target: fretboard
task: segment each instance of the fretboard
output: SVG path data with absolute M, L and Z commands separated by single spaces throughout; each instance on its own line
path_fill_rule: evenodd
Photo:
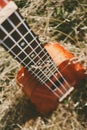
M 19 12 L 16 6 L 13 2 L 8 2 L 10 3 L 6 5 L 3 10 L 0 11 L 0 42 L 3 47 L 21 64 L 30 71 L 31 71 L 33 75 L 43 83 L 46 83 L 49 78 L 55 74 L 57 68 L 54 63 L 52 59 L 48 53 L 38 39 L 38 38 L 33 32 L 23 18 Z M 9 14 L 6 14 L 7 13 Z

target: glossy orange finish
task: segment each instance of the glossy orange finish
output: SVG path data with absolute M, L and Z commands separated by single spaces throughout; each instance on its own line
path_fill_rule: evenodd
M 55 109 L 56 109 L 57 106 L 59 102 L 58 103 L 58 98 L 44 85 L 43 85 L 38 81 L 37 80 L 32 74 L 23 67 L 22 67 L 20 71 L 18 73 L 17 78 L 17 82 L 22 88 L 24 92 L 29 98 L 36 107 L 36 108 L 40 113 L 44 114 L 49 112 Z M 82 65 L 79 63 L 78 62 L 74 63 L 76 61 L 68 60 L 74 58 L 73 54 L 72 54 L 66 50 L 56 42 L 53 43 L 49 43 L 45 45 L 45 47 L 48 52 L 53 59 L 55 63 L 56 63 L 59 68 L 59 69 L 62 74 L 66 79 L 70 85 L 75 87 L 78 84 L 79 80 L 83 79 L 84 77 L 84 71 L 85 71 Z M 60 86 L 59 87 L 62 91 L 62 87 Z M 68 87 L 65 84 L 63 85 L 66 87 Z M 59 74 L 58 77 L 59 79 Z
M 2 8 L 6 6 L 6 2 L 4 0 L 0 0 L 0 5 Z M 11 0 L 6 0 L 9 2 Z

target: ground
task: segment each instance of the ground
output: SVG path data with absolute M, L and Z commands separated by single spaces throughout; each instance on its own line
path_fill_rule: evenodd
M 87 130 L 87 75 L 84 80 L 85 81 L 82 81 L 76 90 L 66 99 L 58 106 L 56 110 L 49 114 L 43 116 L 38 113 L 33 105 L 29 100 L 24 94 L 21 89 L 17 86 L 15 79 L 15 77 L 20 67 L 20 64 L 15 61 L 1 46 L 0 48 L 0 130 L 67 130 Z M 87 1 L 85 0 L 53 0 L 55 1 L 49 0 L 14 0 L 18 6 L 21 13 L 27 21 L 29 25 L 39 38 L 42 43 L 43 44 L 49 41 L 57 41 L 76 56 L 78 56 L 79 61 L 83 64 L 83 65 L 87 70 Z

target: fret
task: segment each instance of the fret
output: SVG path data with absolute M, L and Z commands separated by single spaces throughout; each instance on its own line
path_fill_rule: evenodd
M 15 28 L 13 32 L 13 34 L 12 32 L 10 38 L 8 34 L 8 37 L 14 42 L 12 43 L 16 43 L 17 42 L 17 44 L 16 44 L 17 46 L 14 46 L 11 51 L 15 52 L 16 54 L 15 58 L 18 57 L 22 60 L 26 57 L 27 57 L 26 52 L 23 47 L 25 46 L 25 42 L 26 43 L 28 44 L 29 42 L 29 46 L 33 49 L 31 50 L 35 49 L 34 50 L 31 54 L 31 56 L 28 51 L 30 61 L 33 61 L 31 62 L 29 64 L 31 63 L 31 66 L 33 65 L 32 63 L 34 63 L 35 66 L 36 65 L 37 67 L 37 62 L 40 63 L 37 59 L 41 59 L 40 60 L 42 61 L 43 65 L 45 64 L 44 61 L 47 57 L 48 56 L 49 56 L 47 52 L 46 52 L 44 48 L 42 52 L 40 51 L 39 55 L 38 53 L 37 53 L 39 48 L 36 50 L 35 50 L 38 44 L 38 41 L 35 39 L 32 43 L 31 41 L 33 40 L 34 36 L 31 32 L 24 37 L 23 36 L 19 29 L 15 27 L 15 26 L 11 20 L 9 19 L 6 20 L 11 24 L 11 25 L 14 29 Z M 41 75 L 45 76 L 47 79 L 48 81 L 49 77 L 50 76 L 46 76 L 47 72 L 46 74 L 46 66 L 43 70 L 43 66 L 42 69 L 41 67 L 39 71 L 43 74 Z M 21 44 L 21 48 L 19 43 L 18 45 L 18 40 L 19 41 L 22 36 L 24 40 L 25 41 L 21 43 L 20 41 Z M 36 74 L 36 77 L 40 79 L 41 80 L 42 80 L 40 76 L 39 78 L 39 76 L 36 72 L 35 76 Z M 19 20 L 17 24 L 16 22 L 17 26 L 19 24 Z M 28 62 L 28 59 L 26 58 L 27 59 L 26 62 Z M 29 68 L 29 66 L 25 66 L 28 68 Z M 42 46 L 39 47 L 42 49 Z M 37 58 L 36 55 L 37 55 L 39 57 Z M 35 57 L 36 57 L 36 61 L 35 62 Z M 9 32 L 12 30 L 8 30 Z M 22 51 L 22 53 L 19 52 Z M 16 49 L 16 53 L 15 51 Z M 44 71 L 45 69 L 45 73 Z M 8 41 L 8 38 L 7 39 Z
M 43 76 L 40 66 L 34 66 L 36 67 L 32 66 L 31 70 L 38 75 L 39 75 L 40 78 L 40 75 L 38 74 L 42 74 Z
M 45 83 L 47 82 L 45 82 L 35 73 L 31 70 L 32 74 L 34 74 L 34 76 L 36 76 L 39 81 L 42 81 L 40 82 L 44 84 L 52 91 L 50 87 Z M 55 92 L 53 91 L 54 94 L 58 97 L 60 96 Z M 46 74 L 46 78 L 48 78 L 47 76 Z M 50 80 L 51 79 L 49 79 L 49 80 Z M 52 82 L 52 81 L 51 80 L 51 82 Z
M 16 31 L 14 31 L 11 35 L 13 39 L 17 42 L 19 41 L 21 37 L 19 33 Z
M 5 40 L 3 40 L 8 45 L 9 49 L 8 52 L 14 48 L 14 46 L 17 46 L 17 45 L 13 44 L 13 41 L 11 40 L 11 38 L 9 38 L 9 36 Z M 23 48 L 24 41 L 21 41 L 22 38 L 19 40 L 19 43 L 16 44 L 19 44 Z M 11 43 L 9 44 L 9 43 Z M 0 31 L 1 32 L 1 31 Z M 21 42 L 20 42 L 21 41 Z M 21 52 L 21 51 L 20 52 Z
M 40 59 L 38 52 L 37 54 L 35 50 L 32 50 L 30 54 L 28 50 L 28 52 L 30 57 L 33 53 L 34 55 L 35 56 L 31 57 L 35 62 L 35 59 L 37 59 L 37 55 L 38 56 L 38 60 L 36 60 L 38 62 L 36 62 L 37 66 L 39 62 L 42 58 L 42 56 Z M 29 64 L 28 62 L 27 67 Z M 36 48 L 37 48 L 37 47 L 36 46 Z M 25 51 L 25 48 L 24 49 Z M 33 49 L 33 48 L 32 47 L 32 49 Z M 41 49 L 41 51 L 42 51 L 42 50 Z M 39 53 L 40 53 L 40 52 L 39 51 Z M 43 57 L 44 57 L 44 56 L 43 55 Z
M 47 52 L 41 57 L 42 61 L 44 61 L 44 65 L 45 64 L 49 61 L 49 56 L 47 56 Z M 51 62 L 52 62 L 52 61 L 51 60 Z M 37 62 L 37 64 L 38 64 L 38 63 Z M 44 60 L 43 60 L 43 59 L 44 59 Z
M 34 38 L 36 36 L 30 28 L 26 22 L 27 21 L 24 22 L 23 19 L 24 18 L 20 15 L 18 11 L 15 11 L 14 13 L 19 20 L 21 21 L 23 21 L 23 22 L 22 22 L 24 27 L 25 27 L 25 30 L 26 28 L 30 35 L 29 36 L 29 37 L 25 37 L 28 39 L 29 41 L 29 39 L 30 36 L 32 40 L 32 36 Z M 31 31 L 30 32 L 30 30 L 31 30 Z
M 7 45 L 6 47 L 6 44 L 2 41 L 0 39 L 0 43 L 1 41 L 6 49 L 7 47 L 7 51 L 9 49 Z M 17 59 L 22 62 L 22 63 L 25 67 L 26 64 L 22 61 L 21 60 L 18 56 Z M 34 75 L 36 75 L 37 78 L 39 79 L 39 78 L 36 74 L 35 72 Z M 12 51 L 11 54 L 15 55 L 14 51 L 13 53 Z M 43 83 L 43 81 L 41 79 L 40 81 Z
M 9 36 L 7 39 L 3 41 L 6 45 L 10 48 L 12 48 L 14 44 L 13 45 L 13 41 Z M 8 50 L 10 51 L 12 49 Z
M 44 76 L 41 71 L 42 71 L 50 78 L 54 73 L 55 75 L 56 70 L 53 66 L 53 63 L 52 65 L 51 63 L 50 68 L 49 70 L 49 66 L 45 66 L 45 67 L 44 69 L 42 65 L 42 70 L 41 68 L 39 69 L 33 70 L 34 73 L 37 73 L 37 76 L 38 74 L 40 78 L 45 78 L 45 74 Z M 48 69 L 48 70 L 47 71 L 47 69 Z M 46 80 L 47 82 L 47 79 Z
M 42 71 L 41 71 L 43 75 L 48 79 L 46 80 L 50 80 L 48 76 Z M 41 77 L 38 78 L 43 81 Z M 36 74 L 35 72 L 36 76 L 39 76 Z M 32 71 L 32 70 L 31 69 L 31 71 Z
M 42 79 L 37 75 L 38 74 L 33 72 L 35 71 L 31 71 L 33 70 L 29 68 L 29 72 L 30 70 L 32 74 L 34 74 L 35 77 L 40 81 L 42 82 L 40 83 L 43 83 Z M 42 73 L 43 73 L 43 72 L 42 71 Z
M 10 39 L 6 39 L 7 41 L 8 44 L 10 40 Z M 9 47 L 9 48 L 13 46 L 10 44 L 8 45 Z M 16 51 L 16 55 L 18 52 Z M 21 42 L 23 43 L 25 42 Z M 29 48 L 27 49 L 29 50 Z M 14 49 L 16 50 L 18 49 Z M 27 52 L 29 53 L 29 51 Z M 12 35 L 11 34 L 11 36 L 12 36 Z M 12 42 L 11 41 L 11 43 L 12 43 Z M 23 45 L 24 44 L 22 44 L 22 45 Z M 10 45 L 11 46 L 9 46 L 9 45 Z
M 25 41 L 27 41 L 27 42 L 31 42 L 32 45 L 35 46 L 37 45 L 33 43 L 34 41 L 33 41 L 33 37 L 29 33 L 25 36 L 25 38 L 23 36 L 20 31 L 18 30 L 18 28 L 15 28 L 15 26 L 9 18 L 8 20 L 10 24 L 14 27 L 16 31 L 15 32 L 13 32 L 13 34 L 11 35 L 16 40 L 16 43 L 20 39 L 20 37 L 23 37 Z M 33 42 L 31 42 L 32 40 Z M 31 36 L 31 37 L 30 36 Z
M 10 35 L 16 40 L 16 42 L 21 38 L 19 37 L 23 37 L 23 36 L 19 30 L 17 29 L 19 28 L 15 28 L 15 26 L 10 19 L 8 19 L 9 23 L 14 27 L 16 31 L 12 33 L 14 34 Z M 35 41 L 34 39 L 33 41 L 33 37 L 28 33 L 24 38 L 24 39 L 27 43 L 27 45 L 29 41 L 30 46 L 34 49 L 37 45 Z M 34 37 L 35 39 L 37 38 L 35 37 Z M 31 42 L 31 43 L 30 44 L 30 42 Z
M 45 65 L 45 58 L 47 61 L 46 57 L 47 59 L 46 54 L 47 53 L 44 54 L 43 50 L 45 49 L 43 47 L 41 51 L 41 48 L 37 46 L 34 51 L 36 52 L 36 48 L 39 48 L 40 50 L 39 54 L 38 52 L 37 52 L 39 56 L 40 57 L 42 58 L 37 61 L 37 65 L 40 65 L 41 61 L 40 63 L 41 59 L 43 59 L 45 56 L 44 63 Z M 34 59 L 38 56 L 37 55 L 33 58 L 32 56 L 33 60 L 36 60 Z M 43 56 L 42 57 L 42 53 L 43 51 Z M 31 55 L 31 54 L 32 53 L 28 54 Z M 25 50 L 25 49 L 24 48 L 24 50 Z M 29 52 L 29 51 L 28 50 L 28 52 Z M 40 54 L 41 54 L 41 55 L 40 56 Z M 29 64 L 28 63 L 28 65 L 29 65 Z
M 20 14 L 19 16 L 17 10 L 15 13 L 20 20 L 21 22 L 22 18 L 20 16 Z M 23 21 L 23 24 L 26 28 L 29 32 L 29 30 L 27 24 L 26 25 Z M 32 33 L 30 32 L 31 35 L 34 39 L 34 35 L 32 31 Z M 36 42 L 37 44 L 37 40 L 35 40 Z M 26 40 L 29 40 L 29 36 L 28 39 Z
M 27 56 L 23 54 L 22 56 L 22 54 L 18 57 L 21 59 L 25 57 Z M 17 49 L 16 48 L 16 50 L 17 50 Z M 17 52 L 16 51 L 16 53 L 17 53 Z M 48 79 L 48 78 L 47 77 L 47 79 Z
M 54 94 L 55 95 L 59 98 L 61 97 L 54 91 L 50 88 L 48 84 L 41 79 L 39 77 L 39 82 L 40 80 L 43 84 L 47 85 L 45 86 L 49 88 L 48 89 L 52 91 Z M 53 84 L 54 84 L 55 87 L 57 88 L 61 95 L 63 95 L 63 92 L 58 88 L 57 87 L 54 83 L 53 81 L 49 79 L 49 81 Z M 47 76 L 44 77 L 49 78 Z M 35 74 L 37 77 L 36 73 Z
M 17 56 L 15 58 L 20 55 L 18 55 L 20 51 L 22 53 L 26 56 L 26 54 L 24 54 L 22 48 L 21 50 L 20 46 L 16 45 L 16 47 L 15 45 L 13 49 L 11 49 L 16 55 Z M 9 52 L 10 52 L 10 51 L 9 50 Z
M 28 29 L 27 24 L 26 25 L 24 21 L 23 23 L 23 26 L 27 27 L 24 29 L 27 29 L 28 33 L 29 31 L 28 36 L 27 34 L 25 38 L 24 36 L 25 42 L 26 40 L 28 44 L 29 41 L 30 47 L 34 48 L 33 49 L 37 48 L 38 43 L 37 45 L 36 42 L 37 37 L 33 32 Z M 17 15 L 18 15 L 16 11 L 15 13 Z M 19 15 L 18 17 L 20 18 Z M 28 51 L 28 53 L 29 53 L 29 52 Z
M 12 35 L 8 35 L 10 34 L 6 31 L 8 30 L 5 30 L 5 29 L 1 24 L 0 27 L 4 33 L 8 36 L 8 39 L 5 39 L 9 41 L 11 40 L 14 44 L 15 42 L 15 40 L 10 36 Z
M 42 61 L 45 61 L 48 56 L 50 59 L 50 57 L 46 51 L 45 53 L 42 57 Z M 40 56 L 42 54 L 41 52 Z
M 16 29 L 15 30 L 11 35 L 13 39 L 17 42 L 18 42 L 18 39 L 19 41 L 22 36 L 21 34 L 12 21 L 8 18 L 7 20 L 12 27 Z
M 35 52 L 37 53 L 35 54 L 38 54 L 39 57 L 41 57 L 41 59 L 38 59 L 37 61 L 37 66 L 39 61 L 39 66 L 40 64 L 39 60 L 41 60 L 44 55 L 45 55 L 43 51 L 44 49 L 43 47 L 41 51 L 41 48 L 37 46 L 34 51 Z M 37 57 L 38 56 L 36 55 L 31 58 L 33 58 L 34 61 Z M 40 52 L 38 49 L 39 53 L 37 52 L 36 52 L 36 48 L 40 49 Z M 31 53 L 28 55 L 33 55 Z M 44 63 L 45 65 L 45 61 L 44 59 Z M 43 54 L 43 56 L 42 56 L 42 52 Z M 33 53 L 33 52 L 32 51 L 32 53 Z M 41 54 L 41 55 L 40 55 L 40 54 Z
M 26 66 L 25 64 L 25 67 L 28 68 L 29 72 L 31 69 L 30 69 L 32 65 L 34 65 L 31 60 L 29 62 L 29 57 L 27 57 L 25 58 L 27 59 L 22 61 L 25 62 Z M 30 64 L 27 66 L 28 62 Z
M 34 62 L 33 60 L 28 54 L 26 55 L 22 52 L 19 53 L 18 51 L 18 54 L 14 57 L 16 58 L 17 57 L 21 58 L 21 61 L 25 63 L 25 67 L 29 68 L 32 64 L 35 64 L 35 60 Z M 30 63 L 29 64 L 29 65 L 26 64 Z M 16 51 L 16 53 L 17 53 L 17 52 Z M 32 62 L 31 63 L 31 61 L 32 61 Z M 21 63 L 21 62 L 20 61 L 20 63 Z
M 18 23 L 15 24 L 15 21 L 16 21 L 17 21 L 17 20 L 15 20 L 14 19 L 13 17 L 11 18 L 9 19 L 11 19 L 11 23 L 12 23 L 14 27 L 17 26 L 20 21 L 21 21 L 22 24 L 18 27 L 16 29 L 17 31 L 21 36 L 22 37 L 28 41 L 26 42 L 29 42 L 31 44 L 34 38 L 35 40 L 37 38 L 35 34 L 34 36 L 34 34 L 28 26 L 27 28 L 27 24 L 24 23 L 26 23 L 25 20 L 23 20 L 21 15 L 16 11 L 17 12 L 14 12 L 13 16 L 14 16 L 16 16 L 14 17 L 18 19 L 18 20 Z M 26 36 L 24 33 L 26 32 L 27 34 Z M 24 37 L 23 34 L 25 35 Z M 22 30 L 22 31 L 21 32 L 21 30 Z M 24 32 L 23 31 L 24 29 Z M 33 34 L 33 35 L 32 36 L 32 34 Z
M 45 73 L 49 76 L 50 79 L 51 77 L 52 76 L 54 75 L 54 77 L 57 81 L 57 76 L 56 78 L 55 73 L 57 73 L 57 71 L 55 67 L 53 66 L 53 62 L 50 67 L 50 70 L 48 67 L 49 71 L 46 71 L 49 73 Z M 46 81 L 45 77 L 43 80 L 46 82 Z
M 40 58 L 39 59 L 37 63 L 36 63 L 38 67 L 38 62 L 41 67 L 43 64 L 42 58 L 47 54 L 44 55 Z M 45 64 L 45 60 L 47 60 L 46 58 L 44 61 L 44 65 Z M 27 67 L 29 64 L 28 62 Z M 47 58 L 48 58 L 48 57 L 47 56 Z M 41 66 L 41 64 L 42 64 L 42 65 Z
M 31 55 L 32 51 L 31 48 L 27 45 L 27 46 L 25 46 L 24 51 L 26 49 L 26 51 L 28 53 L 28 56 L 29 56 L 29 52 Z M 26 56 L 23 60 L 25 62 L 27 58 Z M 28 62 L 26 63 L 27 66 L 29 65 L 28 63 L 29 63 L 29 59 L 28 59 Z M 19 54 L 17 54 L 17 56 L 22 53 L 20 51 Z M 30 52 L 31 52 L 31 53 Z
M 15 11 L 16 16 L 21 20 L 19 21 L 22 21 L 22 17 L 19 15 L 17 11 Z M 26 22 L 23 22 L 23 24 L 27 30 L 28 32 L 29 30 L 29 28 Z M 33 38 L 35 37 L 35 34 L 31 31 L 30 33 Z M 39 41 L 39 45 L 41 45 L 42 46 L 40 42 Z M 36 40 L 36 44 L 38 41 L 39 40 Z M 44 48 L 44 50 L 45 50 L 45 49 Z M 48 53 L 47 52 L 47 54 L 48 54 Z
M 17 27 L 19 31 L 20 31 L 22 35 L 25 35 L 27 33 L 27 29 L 22 25 L 24 24 L 20 24 L 20 25 L 21 26 Z
M 24 41 L 21 40 L 24 38 L 20 38 L 19 42 L 18 40 L 19 43 L 18 43 L 22 48 L 23 50 L 24 43 L 25 45 Z M 10 44 L 8 44 L 10 42 L 7 43 L 9 47 L 9 48 L 8 52 L 13 49 L 16 45 L 14 44 L 15 45 L 11 44 L 14 46 L 10 46 Z M 27 35 L 27 34 L 28 33 L 24 34 Z M 4 39 L 3 41 L 5 41 Z M 8 40 L 8 37 L 7 38 Z M 20 52 L 21 54 L 21 51 Z
M 5 49 L 8 50 L 9 49 L 7 45 L 1 40 L 0 41 L 2 43 L 3 43 Z M 11 50 L 11 55 L 15 56 L 16 54 L 12 51 Z M 22 60 L 18 57 L 17 56 L 17 60 L 20 62 Z M 24 64 L 24 66 L 27 65 L 23 62 L 21 62 L 23 66 Z
M 15 31 L 15 28 L 13 28 L 13 30 L 9 32 L 9 36 L 10 35 Z M 15 27 L 18 28 L 21 24 L 22 26 L 23 21 L 22 21 Z M 7 39 L 8 36 L 6 35 L 7 36 L 3 38 L 3 40 Z M 27 33 L 22 36 L 26 36 L 28 33 L 27 31 Z M 22 38 L 19 40 L 20 41 Z M 24 19 L 24 21 L 25 21 L 25 20 Z M 3 24 L 3 26 L 4 26 L 4 25 Z
M 36 52 L 36 55 L 37 53 L 40 58 L 41 56 L 42 61 L 43 61 L 49 56 L 46 54 L 48 54 L 45 50 L 41 45 L 38 45 L 38 47 L 37 45 L 35 49 L 34 47 L 34 51 Z M 44 60 L 42 59 L 43 57 L 44 59 Z M 47 57 L 46 57 L 46 56 L 47 56 Z
M 31 44 L 33 48 L 33 49 L 37 46 L 36 43 L 37 41 L 35 39 L 35 44 Z M 20 18 L 18 19 L 21 19 L 19 15 L 18 16 L 17 12 L 14 13 Z M 28 29 L 27 25 L 24 23 L 23 23 L 27 29 Z M 29 40 L 29 37 L 29 36 L 25 38 L 28 40 Z M 30 38 L 34 37 L 34 33 L 33 35 L 31 34 L 32 37 Z M 31 41 L 27 41 L 29 42 Z
M 29 48 L 28 44 L 26 44 L 24 40 L 22 40 L 17 44 L 20 45 L 21 49 L 22 48 L 28 55 L 31 50 L 32 52 L 31 48 Z M 16 55 L 18 56 L 23 52 L 19 51 L 20 52 Z M 27 48 L 27 51 L 24 50 Z M 23 49 L 23 47 L 24 47 L 24 48 Z M 28 50 L 29 50 L 29 51 L 28 52 Z M 26 58 L 26 57 L 25 56 L 25 58 Z M 23 58 L 23 60 L 24 60 L 24 59 Z
M 38 75 L 31 70 L 31 73 L 35 75 L 33 76 L 36 77 L 42 84 L 47 85 Z M 50 88 L 50 87 L 49 86 L 49 88 Z
M 37 36 L 34 36 L 34 37 L 30 34 L 32 33 L 28 33 L 25 37 L 26 41 L 31 44 L 31 45 L 34 49 L 37 45 L 36 43 L 35 45 L 30 42 Z
M 55 76 L 56 71 L 57 72 L 53 66 L 52 66 L 49 68 L 51 69 L 47 68 L 48 71 L 45 73 L 51 78 L 54 74 Z
M 38 75 L 42 81 L 43 80 L 45 82 L 49 81 L 47 80 L 52 77 L 52 74 L 48 73 L 50 74 L 47 74 L 47 77 L 41 73 L 40 72 L 40 76 L 38 73 Z M 48 70 L 48 72 L 49 72 L 49 71 Z M 46 73 L 45 72 L 45 74 L 46 74 Z M 48 76 L 48 79 L 47 78 Z
M 14 33 L 13 35 L 11 35 L 12 37 L 17 42 L 20 39 L 20 36 L 22 36 L 22 35 L 17 28 L 15 28 L 16 31 Z M 9 22 L 12 26 L 15 27 L 14 24 L 11 21 L 10 19 L 8 19 Z M 17 47 L 15 47 L 15 50 L 16 50 L 16 54 L 18 54 L 18 52 L 20 52 L 20 50 L 19 49 L 17 49 Z M 23 54 L 23 56 L 21 54 L 19 55 L 20 58 L 23 58 L 27 56 Z M 36 44 L 34 43 L 35 41 L 32 42 L 31 44 L 33 43 L 36 48 Z M 31 39 L 29 39 L 29 38 L 27 39 L 28 40 L 28 39 L 31 40 Z M 23 52 L 25 51 L 22 50 Z M 26 39 L 25 40 L 27 42 Z M 30 35 L 28 37 L 30 36 Z M 20 34 L 20 35 L 19 35 Z M 26 37 L 25 38 L 26 38 Z M 33 40 L 33 39 L 32 39 Z M 19 51 L 18 50 L 19 50 Z M 29 53 L 29 52 L 28 53 Z M 34 62 L 35 62 L 35 61 Z
M 22 21 L 23 23 L 23 18 L 22 17 L 19 13 L 18 11 L 19 10 L 15 11 L 10 17 L 11 22 L 16 26 L 14 27 L 18 26 Z M 17 12 L 18 14 L 19 15 L 20 15 L 21 21 L 17 15 L 15 15 L 15 12 Z
M 13 29 L 14 29 L 11 25 L 6 19 L 2 24 L 2 25 L 9 34 Z
M 3 38 L 7 35 L 6 34 L 0 27 L 0 39 L 5 39 Z
M 49 59 L 49 57 L 48 57 L 44 60 L 44 65 L 42 60 L 43 59 L 40 59 L 38 60 L 37 65 L 39 64 L 39 66 L 41 66 L 45 65 L 46 63 Z M 44 58 L 44 55 L 43 56 Z
M 44 69 L 48 66 L 46 66 L 46 67 L 41 69 L 41 66 L 40 69 L 33 70 L 34 73 L 37 73 L 37 76 L 38 74 L 41 79 L 42 77 L 42 76 L 45 77 L 46 74 L 48 77 L 49 79 L 56 71 L 56 69 L 54 67 L 55 71 L 53 70 L 54 71 L 51 70 L 52 68 L 50 68 L 49 72 L 51 71 L 52 72 L 47 75 L 48 74 L 44 72 L 46 71 L 43 71 L 47 69 Z M 41 73 L 42 70 L 45 74 L 45 75 L 42 75 L 42 71 Z M 48 67 L 52 67 L 51 66 L 53 67 L 53 64 L 52 64 L 49 66 Z M 37 68 L 37 67 L 36 66 L 36 68 Z M 40 76 L 41 75 L 41 78 Z M 48 68 L 48 69 L 49 69 L 49 68 Z
M 36 57 L 36 55 L 33 51 L 32 54 L 30 56 L 32 59 L 32 61 L 33 59 L 37 66 L 37 61 L 40 59 L 38 55 Z M 35 57 L 35 58 L 34 59 L 34 57 Z
M 24 55 L 26 57 L 27 55 L 25 51 L 20 47 L 12 37 L 13 36 L 10 36 L 4 28 L 4 27 L 0 25 L 1 29 L 10 37 L 7 39 L 7 44 L 12 43 L 9 45 L 14 45 L 12 44 L 13 42 L 16 46 L 15 45 L 16 49 L 16 54 L 17 54 L 20 48 L 20 51 L 24 52 L 22 53 L 23 55 L 21 55 L 20 54 L 19 58 L 23 58 L 21 57 Z M 14 55 L 13 55 L 15 59 L 18 59 L 17 55 Z M 12 49 L 10 52 L 14 52 L 15 53 Z M 6 41 L 5 42 L 6 44 Z M 18 49 L 17 50 L 17 48 L 18 48 Z M 21 62 L 22 62 L 22 61 L 21 60 Z M 34 63 L 34 62 L 33 61 L 33 63 Z M 25 66 L 26 68 L 26 65 Z
M 48 68 L 44 69 L 47 70 L 45 74 L 50 78 L 53 76 L 54 73 L 55 75 L 56 71 L 54 67 L 53 69 L 53 65 L 50 69 Z M 40 75 L 38 74 L 40 78 L 41 76 L 42 80 L 46 82 L 47 80 L 45 76 L 43 74 L 42 76 L 42 72 Z M 45 71 L 44 70 L 44 72 L 45 72 Z
M 32 31 L 23 18 L 18 11 L 17 8 L 13 2 L 8 2 L 11 3 L 7 5 L 4 9 L 3 14 L 0 14 L 0 34 L 1 37 L 0 42 L 2 42 L 5 49 L 7 49 L 9 53 L 11 53 L 14 57 L 16 59 L 29 70 L 30 68 L 30 70 L 34 76 L 47 86 L 57 97 L 61 97 L 54 91 L 58 90 L 62 96 L 63 93 L 58 87 L 60 84 L 64 90 L 65 89 L 64 85 L 61 83 L 63 82 L 67 84 L 68 87 L 69 85 L 68 83 L 57 68 L 53 61 L 45 49 L 41 44 L 37 37 Z M 55 84 L 51 79 L 51 75 L 52 77 L 53 75 L 56 80 Z M 60 76 L 59 80 L 58 81 L 56 74 L 55 76 L 56 71 Z M 48 81 L 52 84 L 51 89 L 49 85 L 48 87 L 47 81 Z M 7 4 L 8 0 L 4 0 L 4 4 Z M 7 9 L 8 9 L 8 15 L 5 14 Z M 13 7 L 10 6 L 14 5 L 13 6 Z M 1 6 L 0 8 L 2 8 Z
M 30 55 L 34 52 L 33 49 L 34 48 L 31 48 L 23 39 L 22 41 L 18 43 L 21 47 L 27 54 L 30 58 Z M 21 50 L 17 55 L 18 57 L 21 53 Z M 25 57 L 23 60 L 25 60 L 27 58 Z M 34 40 L 33 38 L 33 40 L 32 43 Z
M 39 45 L 35 48 L 34 47 L 34 51 L 39 55 L 40 58 L 41 56 L 42 61 L 46 61 L 44 60 L 48 57 L 51 57 L 49 55 L 45 49 L 41 44 L 37 44 Z M 37 41 L 36 40 L 36 42 L 37 42 Z M 39 53 L 38 54 L 38 52 L 39 52 Z M 50 58 L 50 59 L 51 59 L 52 58 Z
M 41 69 L 39 69 L 33 70 L 35 69 L 31 70 L 34 72 L 32 73 L 37 73 L 38 76 L 39 74 L 39 78 L 43 80 L 43 77 L 47 80 L 46 81 L 51 77 L 53 73 L 52 73 L 51 69 L 50 71 L 48 67 L 49 72 L 47 71 L 47 73 L 42 74 L 42 70 L 44 72 L 43 69 L 39 68 Z M 47 75 L 47 74 L 48 73 L 50 74 Z M 47 77 L 46 78 L 46 74 L 47 76 Z M 51 70 L 51 74 L 50 72 Z M 54 71 L 53 70 L 53 72 L 54 72 Z M 55 72 L 56 72 L 56 71 L 55 70 Z
M 28 44 L 29 43 L 25 40 L 26 41 L 26 45 L 25 48 L 23 48 L 28 54 L 32 51 L 34 50 L 32 46 L 30 45 L 33 44 L 34 44 L 37 37 L 34 37 L 32 41 Z M 25 37 L 23 38 L 25 39 Z M 37 46 L 36 45 L 36 47 L 37 47 Z
M 39 44 L 34 50 L 35 50 L 35 52 L 39 54 L 43 51 L 44 51 L 44 48 L 41 48 Z
M 41 56 L 41 61 L 44 61 L 44 64 L 46 64 L 46 63 L 49 60 L 48 58 L 49 58 L 49 56 L 47 56 L 47 52 L 45 52 L 45 54 L 43 56 Z M 38 63 L 40 64 L 38 60 L 37 65 Z M 39 55 L 41 52 L 40 52 Z M 44 60 L 43 59 L 44 59 Z

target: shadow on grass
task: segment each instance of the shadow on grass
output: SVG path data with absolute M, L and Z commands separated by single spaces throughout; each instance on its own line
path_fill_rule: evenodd
M 0 130 L 20 130 L 20 127 L 19 129 L 18 124 L 21 126 L 27 122 L 29 123 L 29 122 L 33 120 L 32 126 L 34 122 L 37 118 L 37 117 L 41 116 L 36 110 L 34 105 L 24 96 L 21 98 L 16 99 L 14 104 L 10 107 L 7 113 L 6 112 L 1 122 L 4 127 L 1 129 Z M 75 111 L 77 113 L 79 122 L 81 122 L 82 125 L 83 122 L 87 122 L 87 75 L 83 82 L 81 82 L 79 86 L 75 92 L 74 92 L 72 96 L 72 99 L 75 105 L 76 103 L 77 105 L 73 111 Z M 50 117 L 52 113 L 49 113 L 49 114 L 42 116 L 44 120 L 44 117 L 48 117 L 48 118 Z
M 78 120 L 81 121 L 86 121 L 87 123 L 87 74 L 86 77 L 83 81 L 84 82 L 81 82 L 79 86 L 73 95 L 73 98 L 72 98 L 75 104 L 77 104 L 75 107 L 75 111 L 77 112 L 78 116 Z
M 36 110 L 33 104 L 27 99 L 25 98 L 27 97 L 23 97 L 21 98 L 17 100 L 18 99 L 15 100 L 16 104 L 13 104 L 9 110 L 4 116 L 1 122 L 1 123 L 4 127 L 3 126 L 2 130 L 14 130 L 15 129 L 20 130 L 20 128 L 18 128 L 18 125 L 20 125 L 20 126 L 24 124 L 25 122 L 33 119 L 34 121 L 39 115 L 39 114 Z

